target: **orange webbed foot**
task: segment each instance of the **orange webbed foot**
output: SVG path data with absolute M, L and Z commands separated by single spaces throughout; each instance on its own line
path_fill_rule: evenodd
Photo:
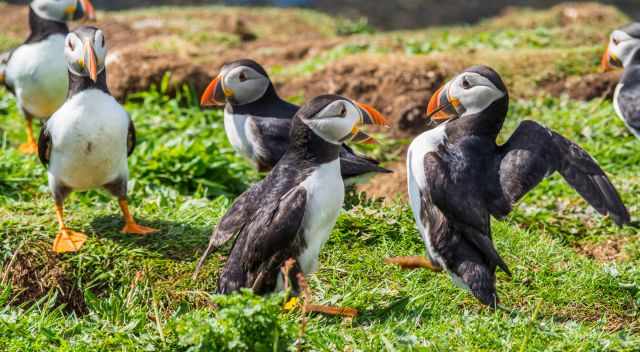
M 159 230 L 153 228 L 140 225 L 134 222 L 132 223 L 128 223 L 122 228 L 121 233 L 126 234 L 132 234 L 141 235 L 143 236 L 155 233 L 159 231 Z
M 38 153 L 38 147 L 36 143 L 34 142 L 27 142 L 25 143 L 20 145 L 19 147 L 19 151 L 24 154 L 30 155 L 34 155 Z
M 53 246 L 53 251 L 57 253 L 78 252 L 87 240 L 87 236 L 85 234 L 78 232 L 65 228 L 63 228 L 56 236 Z

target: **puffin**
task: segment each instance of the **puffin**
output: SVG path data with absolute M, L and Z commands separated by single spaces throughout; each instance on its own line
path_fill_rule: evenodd
M 29 20 L 30 34 L 23 44 L 12 50 L 0 55 L 0 83 L 15 95 L 18 105 L 26 119 L 27 142 L 21 145 L 19 151 L 28 154 L 36 154 L 37 148 L 32 126 L 34 119 L 47 120 L 65 101 L 68 88 L 67 67 L 64 56 L 64 46 L 65 38 L 69 32 L 66 22 L 72 20 L 78 20 L 84 18 L 95 19 L 95 10 L 90 0 L 33 0 L 29 6 Z
M 212 235 L 208 246 L 197 265 L 193 278 L 195 279 L 211 250 L 220 247 L 235 237 L 230 253 L 219 277 L 217 291 L 222 294 L 232 293 L 242 288 L 250 288 L 257 294 L 265 294 L 283 289 L 283 276 L 280 269 L 287 260 L 294 258 L 295 262 L 286 279 L 295 286 L 297 274 L 309 275 L 317 269 L 319 252 L 332 231 L 343 204 L 345 192 L 341 169 L 340 151 L 343 143 L 358 135 L 360 127 L 365 124 L 385 125 L 386 120 L 381 113 L 365 105 L 338 95 L 321 95 L 303 105 L 294 116 L 291 122 L 290 141 L 286 151 L 268 175 L 236 199 L 231 207 L 219 222 Z
M 638 138 L 640 137 L 640 90 L 640 23 L 635 22 L 625 26 L 612 32 L 609 41 L 607 48 L 603 56 L 601 64 L 603 71 L 607 71 L 619 68 L 625 69 L 620 81 L 615 88 L 613 103 L 616 113 L 623 121 L 629 130 Z
M 503 125 L 509 107 L 509 95 L 506 87 L 498 73 L 488 66 L 474 66 L 465 70 L 443 86 L 431 97 L 427 110 L 429 118 L 438 126 L 421 134 L 411 142 L 407 155 L 408 194 L 415 221 L 426 248 L 426 256 L 389 258 L 385 261 L 405 267 L 417 267 L 447 272 L 456 285 L 468 291 L 483 304 L 495 308 L 500 302 L 496 292 L 496 268 L 510 275 L 510 270 L 492 242 L 490 218 L 503 219 L 510 213 L 514 205 L 528 192 L 545 178 L 557 171 L 583 198 L 601 214 L 610 216 L 618 226 L 629 224 L 630 216 L 618 193 L 596 161 L 581 147 L 557 133 L 533 121 L 522 121 L 505 144 L 497 145 L 496 139 Z
M 289 134 L 293 117 L 300 107 L 287 102 L 279 97 L 272 82 L 264 68 L 255 61 L 248 59 L 240 59 L 224 65 L 219 75 L 208 85 L 201 98 L 201 105 L 205 107 L 224 106 L 224 124 L 227 137 L 236 152 L 251 161 L 260 172 L 267 172 L 273 168 L 287 150 L 290 141 Z M 341 172 L 348 184 L 353 184 L 374 173 L 390 173 L 390 170 L 380 167 L 378 161 L 355 153 L 349 146 L 343 144 L 340 151 Z M 354 142 L 373 143 L 374 139 L 361 131 L 355 138 Z M 361 104 L 366 109 L 374 109 L 367 105 Z
M 41 130 L 38 145 L 38 154 L 41 161 L 47 168 L 49 187 L 53 195 L 59 229 L 53 245 L 53 251 L 60 253 L 78 251 L 87 239 L 85 234 L 70 229 L 64 224 L 63 203 L 70 192 L 102 188 L 118 198 L 125 224 L 121 232 L 130 234 L 147 235 L 157 230 L 137 224 L 129 210 L 127 198 L 128 169 L 127 158 L 134 150 L 136 142 L 136 134 L 133 122 L 122 106 L 111 96 L 107 86 L 107 76 L 105 68 L 105 60 L 107 49 L 104 33 L 95 27 L 83 26 L 67 34 L 64 45 L 64 55 L 67 64 L 69 85 L 66 101 L 45 124 Z

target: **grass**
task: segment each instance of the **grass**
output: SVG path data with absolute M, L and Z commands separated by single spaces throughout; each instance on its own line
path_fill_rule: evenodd
M 508 218 L 492 225 L 496 245 L 514 274 L 513 279 L 498 273 L 498 291 L 507 310 L 492 311 L 480 306 L 472 296 L 454 286 L 447 276 L 424 271 L 404 271 L 381 264 L 384 256 L 424 254 L 408 205 L 400 201 L 384 202 L 352 193 L 322 254 L 320 270 L 309 278 L 315 302 L 355 307 L 362 313 L 354 320 L 312 315 L 300 340 L 300 311 L 282 312 L 283 295 L 260 298 L 247 292 L 229 297 L 212 296 L 226 250 L 213 254 L 196 282 L 190 276 L 214 226 L 237 195 L 261 177 L 233 153 L 224 134 L 220 111 L 200 111 L 195 94 L 183 89 L 175 98 L 166 96 L 167 80 L 158 87 L 129 97 L 125 106 L 138 127 L 138 147 L 130 159 L 132 211 L 143 224 L 161 229 L 158 234 L 143 238 L 119 234 L 122 223 L 115 200 L 101 192 L 74 193 L 66 203 L 67 225 L 90 235 L 86 246 L 77 254 L 55 255 L 49 251 L 56 229 L 53 203 L 46 187 L 46 171 L 34 157 L 24 157 L 16 148 L 25 139 L 23 121 L 10 94 L 0 92 L 0 351 L 203 351 L 214 350 L 255 351 L 294 350 L 298 344 L 307 350 L 410 351 L 472 350 L 557 351 L 635 351 L 640 344 L 640 243 L 636 227 L 618 228 L 594 212 L 557 174 L 529 193 Z M 342 34 L 355 34 L 344 43 L 292 66 L 274 68 L 274 75 L 283 79 L 320 70 L 329 63 L 366 51 L 419 55 L 472 53 L 471 59 L 484 59 L 512 78 L 525 69 L 523 77 L 507 80 L 518 97 L 524 89 L 537 90 L 533 77 L 543 64 L 546 74 L 578 75 L 591 72 L 598 55 L 597 40 L 576 48 L 571 37 L 562 38 L 556 9 L 544 15 L 540 12 L 517 12 L 509 17 L 484 22 L 476 28 L 438 28 L 427 31 L 370 34 L 365 22 L 343 25 Z M 620 191 L 633 216 L 640 210 L 640 142 L 630 135 L 608 101 L 577 102 L 564 98 L 544 97 L 513 101 L 500 141 L 504 141 L 524 118 L 537 120 L 580 144 L 598 160 Z M 619 244 L 622 252 L 616 261 L 597 261 L 581 248 L 603 247 L 612 241 Z M 391 141 L 382 136 L 383 145 L 367 149 L 375 156 L 391 155 L 409 141 Z M 306 21 L 322 20 L 321 32 L 332 36 L 330 19 L 305 11 L 299 15 Z M 113 16 L 144 16 L 148 10 L 114 14 Z M 150 9 L 149 14 L 173 13 L 171 9 Z M 594 36 L 594 32 L 574 30 L 584 36 Z M 267 28 L 257 34 L 268 35 Z
M 229 298 L 210 296 L 225 252 L 214 254 L 197 282 L 189 277 L 214 225 L 237 193 L 258 177 L 231 152 L 222 133 L 219 112 L 201 112 L 187 93 L 170 99 L 157 90 L 133 96 L 126 105 L 138 127 L 141 142 L 130 163 L 133 185 L 131 196 L 135 214 L 143 223 L 159 228 L 161 233 L 143 239 L 118 233 L 121 223 L 115 200 L 99 192 L 75 193 L 66 203 L 69 225 L 90 235 L 81 253 L 57 256 L 48 252 L 56 227 L 44 171 L 35 158 L 22 156 L 15 150 L 21 139 L 22 121 L 11 98 L 2 93 L 0 114 L 5 137 L 0 158 L 0 254 L 3 264 L 0 304 L 0 344 L 5 351 L 36 350 L 239 350 L 283 349 L 295 345 L 301 317 L 299 312 L 281 313 L 282 296 L 262 300 L 247 293 Z M 325 350 L 359 349 L 364 350 L 496 350 L 633 350 L 640 342 L 638 319 L 640 300 L 640 255 L 635 228 L 619 229 L 595 214 L 557 175 L 535 189 L 506 221 L 493 223 L 496 244 L 514 273 L 512 280 L 499 273 L 499 292 L 509 311 L 492 312 L 480 306 L 472 297 L 455 287 L 446 276 L 423 271 L 404 271 L 381 264 L 381 258 L 392 255 L 417 254 L 424 252 L 407 205 L 396 201 L 388 205 L 353 194 L 321 256 L 321 269 L 309 279 L 317 302 L 353 306 L 362 312 L 355 320 L 312 316 L 302 342 L 306 348 Z M 504 135 L 508 135 L 523 116 L 546 124 L 583 145 L 613 177 L 633 213 L 637 212 L 639 159 L 633 148 L 637 143 L 614 118 L 610 102 L 583 103 L 544 97 L 540 100 L 514 102 Z M 626 260 L 603 264 L 576 253 L 575 246 L 620 238 L 629 239 Z

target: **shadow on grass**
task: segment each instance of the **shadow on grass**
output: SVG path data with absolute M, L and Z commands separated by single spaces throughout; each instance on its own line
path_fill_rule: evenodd
M 137 219 L 141 225 L 148 226 L 159 230 L 159 232 L 144 236 L 129 234 L 122 234 L 120 231 L 124 224 L 120 215 L 113 215 L 98 217 L 91 222 L 91 230 L 99 237 L 108 239 L 130 247 L 142 247 L 169 259 L 189 262 L 197 260 L 207 246 L 211 232 L 211 228 L 202 228 L 194 227 L 177 222 L 169 221 Z

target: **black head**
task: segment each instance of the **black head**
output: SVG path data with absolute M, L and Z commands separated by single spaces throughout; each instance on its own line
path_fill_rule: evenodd
M 272 83 L 265 69 L 258 63 L 250 59 L 240 59 L 224 65 L 221 70 L 219 75 L 211 82 L 203 94 L 201 100 L 201 105 L 206 106 L 218 106 L 227 103 L 236 106 L 240 106 L 254 103 L 268 94 L 275 94 Z
M 336 95 L 322 95 L 313 99 L 301 107 L 294 117 L 305 124 L 313 133 L 321 138 L 326 142 L 333 144 L 338 145 L 350 140 L 354 137 L 360 135 L 359 128 L 365 124 L 386 125 L 387 123 L 382 114 L 375 109 L 365 104 L 355 102 L 347 98 Z
M 33 0 L 30 5 L 31 10 L 40 18 L 46 20 L 60 22 L 64 22 L 72 20 L 78 20 L 84 18 L 95 19 L 95 10 L 90 0 Z
M 106 41 L 104 34 L 101 30 L 95 27 L 87 26 L 82 26 L 71 32 L 67 36 L 65 42 L 65 55 L 69 70 L 73 75 L 90 78 L 94 82 L 98 80 L 98 75 L 105 70 L 105 61 L 107 52 Z
M 634 22 L 614 31 L 611 33 L 608 45 L 601 62 L 601 66 L 604 71 L 626 67 L 632 63 L 637 64 L 636 54 L 640 48 L 640 23 Z
M 486 113 L 506 115 L 508 107 L 508 91 L 499 74 L 488 66 L 479 65 L 468 68 L 438 89 L 429 102 L 427 113 L 430 119 L 438 122 L 481 115 Z

